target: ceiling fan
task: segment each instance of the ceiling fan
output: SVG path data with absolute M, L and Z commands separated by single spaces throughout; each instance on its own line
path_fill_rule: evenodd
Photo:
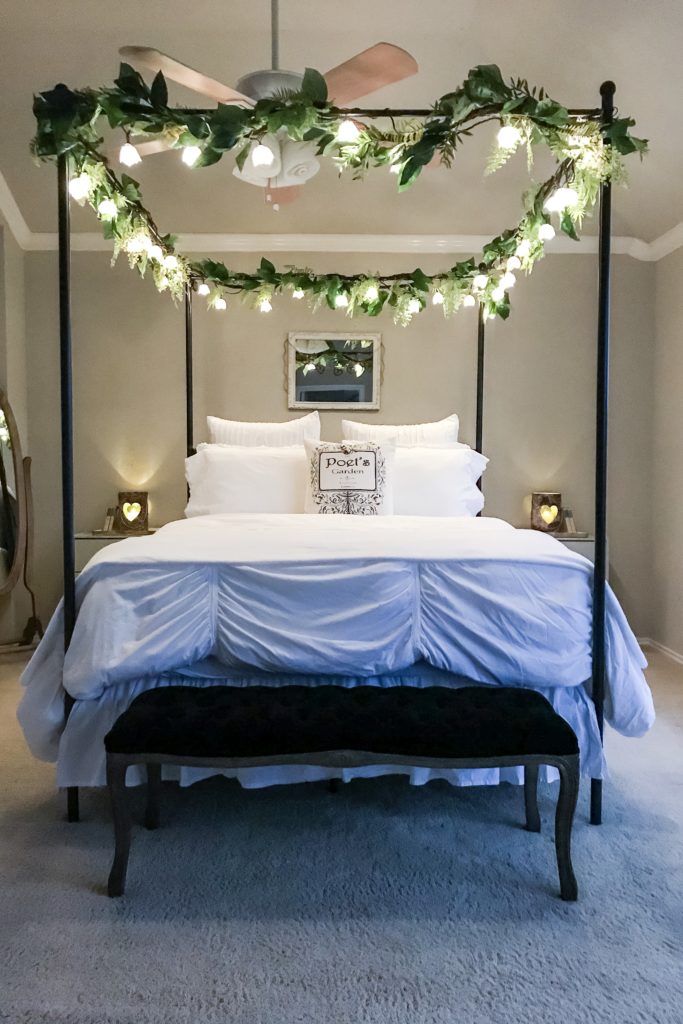
M 279 69 L 279 0 L 271 0 L 271 69 L 248 72 L 238 80 L 234 89 L 197 71 L 154 48 L 138 46 L 122 46 L 118 52 L 129 64 L 165 74 L 166 78 L 219 103 L 253 107 L 257 100 L 287 91 L 297 91 L 301 86 L 304 74 Z M 279 135 L 267 136 L 260 145 L 253 145 L 242 168 L 234 167 L 233 174 L 242 181 L 263 188 L 266 200 L 276 211 L 281 203 L 292 201 L 297 197 L 303 184 L 317 173 L 320 165 L 315 156 L 315 143 L 295 142 Z M 400 47 L 380 41 L 324 74 L 331 102 L 342 107 L 385 86 L 405 79 L 419 71 L 414 57 Z M 171 145 L 162 139 L 136 145 L 139 156 L 169 150 Z

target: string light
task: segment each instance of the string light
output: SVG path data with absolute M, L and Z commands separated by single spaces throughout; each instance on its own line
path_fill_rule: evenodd
M 379 297 L 379 291 L 378 287 L 374 284 L 368 284 L 365 290 L 364 297 L 365 301 L 370 302 L 375 302 Z
M 83 171 L 79 176 L 71 179 L 69 183 L 69 192 L 72 198 L 78 201 L 82 201 L 88 197 L 92 184 L 90 176 Z
M 513 149 L 521 142 L 522 138 L 521 132 L 517 128 L 512 125 L 503 125 L 497 134 L 497 142 L 499 147 L 505 149 Z
M 255 146 L 251 152 L 251 158 L 252 164 L 256 167 L 264 166 L 265 167 L 271 166 L 275 160 L 275 155 L 270 147 L 262 143 Z
M 418 314 L 421 310 L 421 304 L 419 299 L 414 297 L 409 299 L 407 306 L 407 310 L 409 314 L 413 315 Z
M 523 239 L 519 244 L 516 249 L 515 255 L 519 258 L 522 259 L 529 257 L 531 250 L 531 242 L 527 239 Z
M 568 208 L 573 208 L 578 204 L 579 198 L 578 193 L 574 189 L 567 187 L 560 187 L 545 200 L 544 209 L 548 212 L 561 212 Z
M 303 299 L 305 294 L 304 290 L 300 288 L 296 288 L 292 293 L 292 298 L 299 300 Z
M 471 307 L 475 305 L 476 301 L 475 297 L 470 294 L 466 294 L 463 298 L 463 303 L 462 303 L 464 307 Z
M 506 289 L 512 288 L 515 285 L 516 281 L 515 275 L 508 271 L 502 277 L 500 281 L 500 286 Z
M 479 274 L 474 277 L 473 282 L 473 287 L 479 290 L 483 290 L 488 284 L 488 279 L 487 275 L 483 274 Z
M 259 305 L 259 311 L 263 313 L 269 313 L 272 309 L 272 305 L 270 301 L 266 296 L 260 300 Z
M 203 282 L 198 285 L 197 290 L 198 295 L 207 296 L 210 292 L 210 286 L 205 282 Z
M 390 173 L 395 174 L 399 174 L 402 169 L 402 165 L 399 163 L 392 163 L 389 167 Z
M 112 199 L 108 198 L 104 199 L 98 204 L 97 211 L 100 216 L 108 218 L 115 218 L 118 212 L 118 208 L 116 204 Z
M 512 271 L 520 269 L 522 264 L 520 259 L 517 255 L 513 255 L 507 260 L 506 264 L 506 268 L 508 271 Z
M 365 371 L 365 367 L 361 363 L 357 362 L 354 365 L 353 370 L 357 378 L 361 376 Z
M 542 223 L 538 229 L 538 236 L 540 240 L 545 241 L 552 240 L 555 236 L 556 232 L 552 224 L 546 223 Z
M 126 250 L 130 253 L 141 253 L 149 250 L 150 241 L 143 236 L 134 236 L 127 241 L 126 246 Z
M 344 293 L 339 293 L 335 298 L 335 306 L 338 308 L 343 308 L 348 306 L 349 302 L 348 296 Z
M 140 163 L 142 158 L 136 147 L 127 139 L 125 143 L 121 146 L 119 153 L 119 160 L 121 164 L 130 167 L 134 166 Z
M 160 280 L 159 285 L 161 289 L 164 289 L 168 287 L 170 283 L 168 277 L 164 275 Z
M 170 254 L 165 256 L 163 260 L 163 265 L 165 269 L 170 270 L 175 270 L 178 266 L 178 259 L 174 254 Z
M 194 166 L 201 155 L 202 151 L 200 147 L 196 146 L 185 146 L 182 151 L 181 158 L 184 164 L 190 167 Z
M 213 308 L 217 310 L 222 311 L 226 310 L 227 306 L 227 302 L 224 298 L 219 296 L 215 299 L 213 304 Z
M 438 290 L 433 293 L 432 298 L 432 304 L 438 306 L 443 305 L 444 301 L 444 297 L 441 291 Z
M 491 291 L 491 295 L 492 299 L 496 302 L 500 302 L 505 298 L 506 294 L 504 287 L 499 285 Z
M 337 142 L 344 144 L 352 144 L 358 141 L 361 132 L 355 122 L 349 119 L 345 119 L 340 124 L 337 130 Z
M 163 258 L 163 251 L 161 247 L 157 244 L 153 244 L 149 250 L 149 257 L 159 262 L 161 262 Z
M 304 374 L 307 374 L 316 370 L 316 365 L 314 361 L 310 361 L 304 365 L 303 370 Z

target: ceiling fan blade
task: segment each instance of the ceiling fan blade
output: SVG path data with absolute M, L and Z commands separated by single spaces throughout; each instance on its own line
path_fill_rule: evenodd
M 303 186 L 297 185 L 292 186 L 286 186 L 275 188 L 270 188 L 266 187 L 265 193 L 266 202 L 276 211 L 281 205 L 293 202 L 298 198 Z
M 417 73 L 418 65 L 414 58 L 405 50 L 392 44 L 380 42 L 356 55 L 325 74 L 330 99 L 338 106 L 344 106 L 385 86 L 400 81 Z
M 249 97 L 197 71 L 154 48 L 135 46 L 124 46 L 119 49 L 120 56 L 133 65 L 142 66 L 156 72 L 161 71 L 166 78 L 222 104 L 234 104 L 246 107 L 253 107 L 254 103 Z

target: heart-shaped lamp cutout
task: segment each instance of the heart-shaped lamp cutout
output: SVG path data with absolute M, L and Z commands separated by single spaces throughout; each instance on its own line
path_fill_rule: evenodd
M 128 522 L 131 523 L 135 521 L 141 513 L 142 507 L 139 502 L 135 501 L 136 502 L 125 502 L 122 507 L 123 514 Z
M 546 525 L 551 525 L 557 519 L 559 512 L 558 506 L 554 504 L 552 505 L 542 504 L 539 509 L 539 514 Z M 124 510 L 125 512 L 125 505 Z

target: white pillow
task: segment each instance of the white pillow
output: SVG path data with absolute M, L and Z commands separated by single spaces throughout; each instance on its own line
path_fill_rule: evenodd
M 249 446 L 289 446 L 303 443 L 305 439 L 320 440 L 320 420 L 318 412 L 314 411 L 301 417 L 280 423 L 236 421 L 207 416 L 210 443 Z
M 303 445 L 284 447 L 208 445 L 200 443 L 196 454 L 186 459 L 186 477 L 190 490 L 190 497 L 185 512 L 187 517 L 220 513 L 303 513 L 308 463 Z
M 376 441 L 374 442 L 394 441 L 397 447 L 428 446 L 441 446 L 458 442 L 459 418 L 454 414 L 442 420 L 432 423 L 401 425 L 377 425 L 342 419 L 342 436 L 350 440 Z
M 395 447 L 389 443 L 380 445 L 373 442 L 316 442 L 305 441 L 308 465 L 308 479 L 304 511 L 315 514 L 391 515 L 393 511 L 393 475 Z
M 394 475 L 394 514 L 418 516 L 474 516 L 484 507 L 484 496 L 475 484 L 486 468 L 488 461 L 486 457 L 468 447 L 448 448 L 413 447 L 409 448 L 397 448 Z

